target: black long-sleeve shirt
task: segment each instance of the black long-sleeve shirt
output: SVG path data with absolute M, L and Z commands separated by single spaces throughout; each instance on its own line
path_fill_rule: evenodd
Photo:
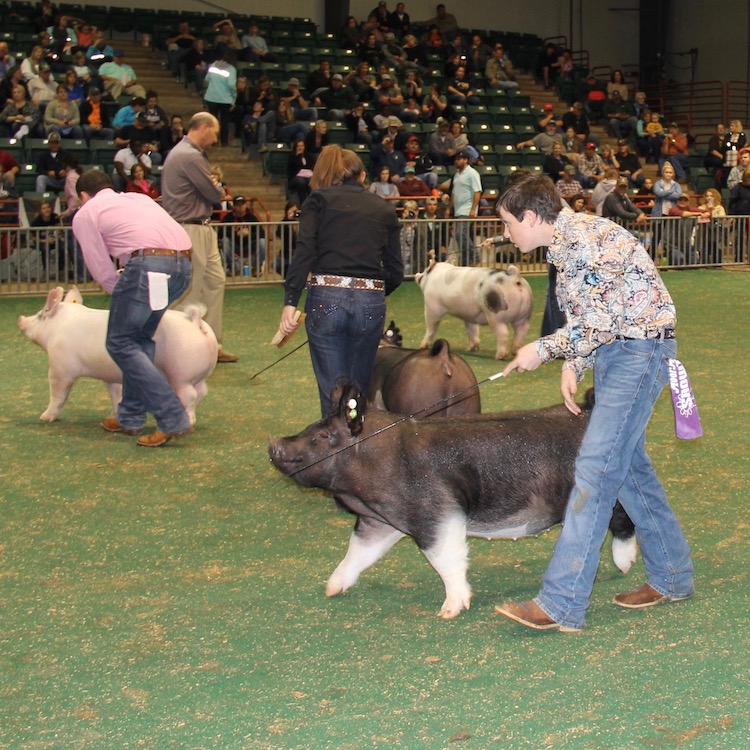
M 349 182 L 342 185 L 314 191 L 302 206 L 296 249 L 285 279 L 285 305 L 297 305 L 309 273 L 327 274 L 365 278 L 382 279 L 385 283 L 386 295 L 395 290 L 403 280 L 403 267 L 400 244 L 400 226 L 393 206 L 365 190 L 359 182 Z

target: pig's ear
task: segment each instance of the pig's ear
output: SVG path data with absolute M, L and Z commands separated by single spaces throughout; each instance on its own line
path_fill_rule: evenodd
M 77 286 L 73 285 L 65 296 L 64 302 L 69 303 L 83 304 L 83 298 Z
M 352 436 L 358 435 L 362 430 L 367 405 L 366 399 L 361 393 L 355 384 L 350 382 L 339 381 L 334 388 L 332 394 L 332 399 L 334 404 L 338 404 L 338 414 L 346 423 Z
M 48 316 L 54 315 L 63 296 L 63 288 L 59 286 L 49 292 L 44 309 L 44 313 Z

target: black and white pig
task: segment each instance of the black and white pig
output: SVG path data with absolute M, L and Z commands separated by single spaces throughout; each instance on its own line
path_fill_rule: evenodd
M 390 325 L 384 334 L 377 352 L 368 394 L 368 401 L 374 407 L 396 413 L 414 415 L 423 418 L 434 416 L 451 416 L 481 412 L 481 400 L 476 378 L 471 368 L 463 358 L 453 353 L 446 339 L 439 339 L 428 349 L 401 349 L 401 335 L 393 320 Z
M 334 389 L 332 400 L 339 407 L 329 418 L 315 422 L 296 436 L 270 440 L 269 458 L 280 471 L 302 485 L 330 491 L 339 506 L 357 516 L 347 553 L 327 582 L 326 595 L 335 596 L 354 586 L 363 570 L 377 562 L 402 537 L 410 534 L 444 583 L 446 596 L 439 615 L 451 619 L 470 607 L 471 589 L 467 580 L 468 558 L 467 535 L 495 539 L 536 535 L 561 521 L 573 484 L 575 458 L 590 415 L 591 396 L 581 416 L 572 416 L 563 405 L 528 411 L 415 420 L 372 409 L 365 416 L 366 402 L 354 386 L 343 384 Z M 636 546 L 632 522 L 617 503 L 610 526 L 614 536 L 612 555 L 618 567 L 625 573 L 635 559 Z

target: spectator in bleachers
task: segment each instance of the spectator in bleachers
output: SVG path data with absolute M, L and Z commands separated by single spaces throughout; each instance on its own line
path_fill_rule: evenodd
M 393 68 L 402 75 L 409 70 L 419 70 L 421 65 L 410 60 L 405 51 L 398 43 L 395 36 L 392 32 L 388 32 L 385 36 L 385 40 L 381 45 L 381 61 Z
M 578 193 L 571 196 L 566 197 L 565 199 L 569 206 L 575 213 L 584 212 L 586 211 L 586 203 L 584 195 L 580 193 Z
M 453 163 L 457 151 L 454 140 L 450 132 L 450 123 L 445 119 L 440 119 L 437 124 L 437 129 L 428 137 L 428 151 L 433 163 L 441 165 L 448 165 Z
M 410 16 L 406 11 L 404 2 L 398 2 L 394 11 L 389 14 L 388 21 L 390 30 L 395 34 L 398 39 L 404 38 L 411 30 Z
M 0 41 L 0 80 L 5 79 L 8 74 L 8 71 L 12 68 L 15 63 L 14 58 L 10 56 L 9 52 L 8 43 L 4 41 Z
M 169 119 L 165 110 L 160 106 L 157 92 L 153 90 L 149 90 L 146 94 L 146 103 L 144 111 L 149 126 L 154 130 L 157 137 L 160 135 L 162 128 L 166 127 Z
M 386 0 L 380 0 L 377 6 L 368 14 L 369 19 L 374 17 L 378 30 L 384 35 L 390 32 L 390 14 L 387 8 Z
M 549 90 L 555 86 L 556 81 L 558 74 L 558 64 L 559 53 L 558 49 L 553 42 L 548 41 L 540 52 L 536 68 L 537 77 L 542 80 L 545 90 Z
M 618 140 L 618 149 L 616 155 L 618 166 L 618 171 L 621 177 L 627 177 L 631 187 L 640 187 L 644 178 L 643 169 L 637 154 L 631 152 L 628 143 L 625 139 Z
M 402 47 L 406 58 L 409 62 L 414 63 L 418 70 L 423 70 L 427 65 L 427 51 L 414 34 L 407 34 L 403 39 L 403 43 Z
M 78 107 L 74 102 L 68 99 L 68 92 L 65 84 L 57 84 L 56 98 L 46 106 L 44 114 L 44 126 L 47 134 L 57 133 L 65 138 L 83 140 L 83 132 L 80 122 L 80 115 Z
M 2 174 L 2 188 L 9 193 L 14 192 L 16 175 L 20 172 L 20 166 L 11 153 L 4 149 L 0 149 L 0 170 Z
M 12 87 L 11 100 L 0 113 L 0 121 L 7 129 L 11 137 L 22 138 L 28 135 L 36 138 L 42 134 L 40 111 L 36 105 L 27 99 L 26 88 L 19 83 Z
M 403 152 L 406 162 L 406 166 L 414 166 L 416 177 L 425 183 L 431 190 L 436 188 L 438 183 L 438 177 L 432 170 L 433 165 L 432 161 L 428 155 L 422 155 L 418 136 L 413 134 L 408 136 Z
M 131 168 L 129 177 L 126 182 L 125 192 L 132 192 L 147 195 L 156 201 L 160 196 L 160 192 L 154 180 L 148 176 L 146 169 L 142 163 L 134 163 Z
M 298 202 L 290 199 L 286 204 L 284 210 L 284 216 L 276 229 L 276 236 L 280 242 L 280 246 L 276 254 L 275 269 L 277 274 L 284 275 L 296 248 L 297 239 L 299 228 L 300 206 Z
M 359 50 L 362 34 L 358 21 L 354 16 L 348 16 L 340 33 L 339 40 L 340 45 L 343 49 L 357 51 Z
M 370 184 L 368 191 L 384 199 L 395 198 L 401 197 L 396 183 L 392 181 L 391 171 L 388 166 L 382 165 L 377 170 L 377 179 Z
M 402 92 L 406 99 L 411 98 L 419 102 L 421 102 L 423 95 L 423 83 L 417 71 L 415 70 L 411 70 L 407 72 L 402 88 Z
M 319 63 L 318 68 L 310 73 L 307 82 L 306 89 L 312 100 L 324 89 L 330 87 L 331 73 L 330 62 L 326 59 L 322 59 Z
M 466 70 L 464 66 L 459 66 L 453 79 L 447 83 L 446 91 L 449 104 L 460 105 L 475 105 L 480 103 L 479 98 L 475 95 L 471 81 L 467 79 Z
M 112 128 L 110 115 L 108 110 L 102 106 L 101 99 L 101 92 L 97 87 L 91 86 L 89 90 L 88 98 L 82 102 L 80 109 L 81 126 L 86 140 L 89 141 L 93 138 L 99 139 L 110 140 L 114 139 L 114 129 Z
M 184 61 L 186 56 L 193 46 L 197 38 L 191 33 L 188 21 L 181 19 L 177 25 L 177 33 L 169 37 L 165 41 L 167 48 L 167 64 L 170 71 L 175 78 L 179 81 L 181 74 L 181 66 Z
M 571 163 L 567 156 L 563 154 L 563 148 L 561 143 L 554 143 L 552 147 L 552 153 L 546 156 L 542 166 L 544 173 L 548 175 L 555 183 L 561 178 L 564 168 L 570 165 Z
M 425 182 L 417 178 L 414 166 L 408 165 L 404 167 L 404 178 L 397 183 L 398 192 L 402 197 L 417 198 L 425 198 L 431 196 L 431 189 Z
M 601 149 L 601 158 L 606 168 L 613 167 L 617 169 L 619 165 L 617 161 L 616 156 L 612 148 L 606 143 Z
M 650 108 L 646 101 L 646 97 L 645 92 L 639 91 L 635 93 L 634 98 L 632 104 L 634 111 L 635 116 L 640 119 L 642 112 Z
M 266 259 L 266 240 L 265 229 L 261 224 L 261 220 L 253 211 L 248 201 L 242 196 L 237 196 L 232 203 L 232 212 L 225 220 L 234 225 L 223 228 L 222 246 L 225 268 L 231 272 L 234 268 L 247 266 L 250 273 L 260 275 L 264 263 Z
M 404 101 L 404 96 L 399 87 L 390 74 L 385 74 L 381 76 L 380 86 L 375 93 L 375 99 L 381 114 L 385 113 L 386 108 L 390 115 L 399 115 Z
M 206 40 L 200 37 L 194 40 L 191 47 L 185 54 L 182 61 L 185 67 L 186 73 L 186 84 L 194 83 L 196 93 L 200 95 L 204 88 L 205 84 L 205 79 L 208 68 L 208 57 L 206 51 Z
M 376 145 L 371 152 L 371 159 L 374 170 L 381 174 L 382 168 L 387 167 L 389 171 L 389 178 L 391 182 L 397 182 L 403 175 L 406 164 L 406 159 L 403 152 L 395 148 L 394 140 L 391 135 L 386 134 L 383 138 L 380 144 Z
M 20 66 L 16 65 L 9 70 L 8 76 L 0 81 L 0 106 L 4 107 L 12 101 L 12 91 L 14 86 L 21 85 L 24 90 L 26 96 L 28 99 L 28 91 L 26 82 L 22 75 Z
M 444 40 L 437 26 L 433 24 L 429 28 L 425 40 L 426 46 L 430 53 L 437 54 L 444 54 Z
M 34 8 L 31 15 L 31 21 L 34 27 L 37 32 L 47 28 L 52 24 L 59 11 L 55 5 L 49 0 L 41 0 Z
M 576 168 L 571 163 L 564 166 L 559 178 L 555 184 L 558 194 L 564 198 L 574 195 L 583 193 L 583 188 L 580 182 L 576 178 Z
M 503 89 L 518 89 L 518 84 L 515 80 L 515 76 L 512 64 L 509 59 L 505 56 L 504 49 L 502 44 L 497 43 L 494 48 L 492 57 L 487 62 L 484 73 L 488 87 Z
M 145 144 L 135 139 L 130 141 L 130 144 L 117 151 L 114 157 L 112 178 L 115 189 L 119 192 L 124 191 L 133 166 L 134 164 L 139 163 L 146 169 L 147 173 L 151 171 L 152 166 L 152 162 L 147 152 Z
M 306 124 L 297 121 L 294 112 L 285 99 L 281 98 L 279 101 L 276 112 L 275 131 L 278 138 L 282 141 L 289 143 L 293 143 L 301 139 L 304 139 L 310 129 Z
M 583 150 L 583 143 L 578 137 L 573 127 L 568 127 L 563 134 L 562 142 L 563 150 L 566 155 L 572 164 L 576 164 Z
M 720 178 L 723 185 L 726 185 L 726 181 L 732 168 L 737 165 L 739 152 L 747 143 L 743 128 L 742 122 L 738 119 L 731 119 L 729 127 L 729 132 L 725 133 L 721 146 L 721 150 L 723 154 L 723 164 Z
M 638 223 L 645 223 L 649 217 L 633 203 L 627 194 L 629 183 L 627 178 L 622 177 L 617 180 L 615 188 L 605 199 L 602 208 L 602 217 L 612 219 L 616 218 L 624 221 L 634 221 Z
M 570 110 L 563 115 L 562 120 L 561 127 L 565 130 L 572 127 L 582 144 L 591 141 L 598 144 L 598 139 L 591 136 L 589 120 L 585 112 L 583 102 L 575 101 Z
M 96 27 L 82 19 L 71 19 L 77 36 L 77 44 L 72 51 L 76 54 L 80 51 L 84 53 L 93 42 Z
M 21 71 L 24 79 L 27 83 L 33 79 L 39 76 L 41 66 L 44 60 L 44 49 L 39 45 L 35 45 L 31 50 L 30 54 L 21 62 Z
M 446 47 L 446 57 L 452 57 L 457 55 L 464 65 L 468 57 L 469 49 L 461 33 L 457 32 L 451 36 L 449 43 Z
M 306 153 L 309 157 L 313 165 L 324 147 L 328 145 L 330 139 L 330 135 L 327 131 L 327 122 L 324 120 L 317 120 L 313 128 L 309 130 L 304 140 Z
M 574 70 L 574 63 L 572 57 L 572 52 L 569 48 L 565 48 L 561 52 L 554 66 L 557 72 L 557 83 L 563 80 L 572 78 Z
M 444 39 L 452 38 L 455 33 L 459 31 L 459 26 L 454 14 L 447 13 L 445 4 L 441 3 L 436 6 L 436 16 L 426 22 L 428 26 L 435 26 L 438 30 Z
M 81 200 L 77 192 L 77 186 L 78 180 L 83 171 L 76 156 L 70 153 L 65 153 L 62 162 L 65 176 L 63 186 L 63 196 L 65 200 L 65 209 L 60 215 L 60 220 L 68 220 L 78 209 L 82 204 Z
M 300 206 L 310 193 L 309 183 L 312 176 L 312 169 L 314 165 L 314 159 L 309 156 L 306 152 L 305 141 L 301 139 L 295 142 L 289 156 L 287 163 L 287 181 L 288 193 L 296 193 L 299 199 Z
M 627 101 L 629 98 L 629 90 L 627 84 L 624 80 L 622 70 L 616 69 L 611 73 L 611 78 L 607 85 L 607 93 L 610 98 L 612 98 L 614 93 L 618 92 L 623 101 Z
M 441 91 L 440 86 L 436 83 L 432 83 L 429 88 L 429 92 L 422 101 L 421 114 L 421 118 L 423 122 L 435 122 L 446 114 L 448 106 L 447 98 Z
M 654 190 L 654 181 L 649 177 L 645 177 L 643 183 L 633 199 L 634 204 L 646 214 L 650 216 L 655 203 L 653 192 Z
M 116 133 L 116 137 L 119 136 L 119 131 L 133 124 L 138 114 L 145 111 L 146 102 L 145 98 L 140 97 L 136 97 L 128 104 L 123 106 L 116 112 L 112 122 L 112 125 Z M 125 137 L 119 145 L 125 145 L 129 139 Z
M 477 33 L 473 33 L 472 40 L 467 54 L 466 65 L 469 73 L 476 76 L 483 76 L 485 72 L 487 62 L 492 56 L 492 48 L 484 42 L 482 36 Z
M 377 39 L 374 32 L 370 32 L 365 38 L 359 49 L 359 56 L 361 61 L 367 62 L 370 67 L 377 67 L 383 59 L 382 55 L 381 44 Z
M 210 65 L 206 77 L 206 90 L 204 94 L 204 100 L 207 110 L 216 117 L 220 124 L 220 145 L 226 148 L 229 144 L 229 127 L 231 119 L 231 113 L 235 106 L 237 94 L 236 83 L 237 75 L 235 51 L 225 46 L 220 53 L 220 57 Z
M 604 114 L 603 110 L 607 99 L 606 89 L 603 83 L 599 81 L 592 72 L 587 77 L 586 81 L 582 88 L 582 92 L 585 102 L 584 106 L 587 114 L 593 123 L 597 123 L 603 118 Z
M 727 188 L 731 190 L 741 183 L 743 174 L 750 166 L 750 149 L 746 147 L 740 150 L 738 154 L 738 163 L 730 172 L 727 179 Z
M 358 102 L 372 102 L 374 98 L 376 88 L 375 79 L 370 73 L 370 65 L 366 62 L 360 62 L 355 70 L 346 78 L 346 85 L 353 90 Z
M 653 193 L 655 196 L 655 201 L 652 211 L 652 216 L 658 218 L 669 215 L 669 211 L 682 193 L 682 187 L 675 179 L 675 174 L 674 169 L 670 163 L 665 163 L 661 173 L 661 178 L 657 180 L 653 187 Z
M 51 66 L 56 60 L 56 55 L 51 49 L 51 38 L 49 33 L 45 30 L 38 34 L 38 45 L 41 46 L 43 51 L 42 56 L 42 61 L 45 62 Z
M 412 97 L 407 97 L 401 111 L 401 115 L 405 121 L 412 123 L 419 121 L 421 114 L 421 109 L 416 98 Z
M 78 44 L 78 38 L 76 32 L 72 26 L 70 17 L 64 14 L 61 14 L 56 17 L 54 26 L 50 26 L 47 30 L 51 40 L 50 49 L 58 61 L 64 55 L 71 55 L 73 50 Z
M 710 170 L 721 170 L 723 165 L 723 157 L 722 146 L 726 132 L 725 124 L 719 123 L 715 126 L 715 130 L 709 140 L 707 151 L 704 157 L 703 166 Z
M 59 133 L 53 132 L 48 135 L 48 150 L 39 157 L 36 167 L 37 176 L 35 186 L 36 192 L 44 192 L 48 190 L 61 191 L 64 185 L 65 169 L 62 163 L 66 153 L 61 150 L 61 137 Z
M 605 172 L 604 177 L 596 186 L 593 191 L 591 198 L 591 203 L 595 210 L 596 215 L 601 216 L 604 201 L 611 191 L 613 191 L 619 178 L 618 170 L 613 167 L 608 167 Z
M 538 132 L 545 132 L 547 123 L 553 121 L 557 127 L 562 127 L 562 120 L 556 117 L 554 110 L 554 105 L 551 103 L 546 103 L 544 106 L 541 114 L 537 120 L 537 128 Z
M 86 52 L 86 59 L 93 72 L 98 73 L 101 65 L 112 61 L 114 57 L 114 49 L 107 41 L 103 31 L 97 31 L 94 35 L 93 43 Z
M 288 82 L 286 90 L 280 93 L 279 97 L 280 101 L 285 101 L 293 112 L 294 118 L 298 121 L 312 122 L 318 119 L 318 112 L 314 107 L 310 107 L 306 99 L 301 95 L 299 78 L 291 77 Z
M 634 140 L 637 129 L 637 120 L 633 112 L 632 105 L 621 97 L 619 90 L 615 90 L 604 104 L 603 115 L 608 121 L 608 131 L 611 136 L 618 139 L 631 138 Z
M 424 221 L 417 226 L 417 246 L 420 257 L 427 258 L 430 251 L 434 251 L 436 260 L 441 260 L 445 255 L 449 239 L 449 222 L 439 220 L 445 218 L 445 209 L 440 210 L 440 204 L 437 197 L 431 196 L 425 200 Z
M 345 116 L 351 112 L 356 102 L 356 96 L 353 90 L 349 86 L 344 86 L 342 74 L 336 73 L 331 78 L 330 87 L 320 92 L 318 96 L 313 100 L 316 105 L 325 107 L 328 111 L 326 116 L 328 120 L 343 120 Z
M 255 20 L 250 20 L 248 24 L 247 32 L 241 36 L 241 49 L 238 53 L 238 59 L 245 61 L 272 62 L 276 61 L 276 56 L 269 52 L 268 46 L 265 38 L 260 35 L 258 25 Z
M 545 132 L 537 134 L 530 139 L 520 142 L 515 146 L 519 150 L 529 147 L 534 146 L 543 154 L 548 155 L 552 153 L 552 148 L 554 143 L 560 143 L 562 146 L 563 136 L 557 131 L 557 127 L 555 121 L 549 121 L 546 126 Z
M 179 114 L 172 114 L 170 121 L 170 127 L 162 129 L 160 136 L 160 153 L 165 161 L 169 152 L 181 141 L 185 134 L 183 121 L 183 117 Z
M 149 122 L 145 112 L 139 112 L 133 124 L 123 128 L 118 132 L 115 142 L 119 145 L 126 145 L 132 142 L 139 141 L 144 145 L 144 149 L 151 160 L 152 165 L 160 165 L 163 161 L 163 157 L 160 151 L 160 141 L 159 136 Z
M 667 161 L 671 163 L 674 169 L 678 181 L 684 181 L 688 178 L 686 171 L 689 167 L 689 160 L 688 153 L 689 147 L 687 135 L 680 132 L 679 126 L 676 122 L 671 122 L 668 127 L 668 132 L 661 142 L 661 156 L 659 160 L 660 170 Z
M 267 140 L 274 137 L 277 105 L 277 97 L 272 87 L 270 79 L 265 75 L 261 75 L 258 80 L 256 86 L 252 87 L 248 94 L 248 105 L 250 109 L 243 119 L 242 125 L 245 139 L 257 140 L 259 154 L 267 151 Z
M 38 229 L 46 228 L 50 231 L 39 231 L 34 233 L 32 241 L 41 255 L 42 263 L 49 277 L 56 278 L 58 273 L 64 271 L 65 257 L 58 244 L 61 239 L 58 229 L 61 225 L 60 217 L 54 210 L 53 202 L 49 200 L 42 200 L 38 206 L 38 211 L 30 223 L 30 227 Z
M 76 104 L 79 108 L 84 99 L 85 95 L 82 85 L 78 83 L 78 78 L 76 73 L 73 69 L 69 69 L 65 74 L 64 79 L 64 85 L 66 89 L 66 93 L 68 100 Z
M 445 78 L 449 80 L 453 78 L 458 68 L 464 64 L 459 54 L 449 54 L 446 58 L 443 69 L 443 74 Z
M 389 115 L 385 120 L 385 127 L 383 128 L 383 136 L 388 136 L 393 139 L 394 148 L 398 151 L 404 151 L 408 139 L 408 135 L 400 118 L 394 115 Z M 377 116 L 374 118 L 377 123 Z
M 29 96 L 34 104 L 35 104 L 42 110 L 57 97 L 57 84 L 54 80 L 50 66 L 43 62 L 39 67 L 39 75 L 28 82 L 28 88 Z
M 230 18 L 225 18 L 214 23 L 212 27 L 217 32 L 214 41 L 214 46 L 218 54 L 222 54 L 225 49 L 233 50 L 237 55 L 243 47 L 233 23 Z
M 658 163 L 661 150 L 661 143 L 664 136 L 664 129 L 662 125 L 658 114 L 646 109 L 641 112 L 641 117 L 638 121 L 636 133 L 636 145 L 638 150 L 639 156 L 646 159 L 647 163 Z
M 479 159 L 479 152 L 470 144 L 468 135 L 462 130 L 467 121 L 466 116 L 462 118 L 452 121 L 450 125 L 450 133 L 453 138 L 456 151 L 466 151 L 469 155 L 470 164 L 472 165 Z
M 371 114 L 366 111 L 363 103 L 358 102 L 350 114 L 345 117 L 345 121 L 352 134 L 353 143 L 363 143 L 372 146 L 376 141 L 379 135 L 377 126 Z
M 596 145 L 593 141 L 589 141 L 585 145 L 584 151 L 579 158 L 577 164 L 577 178 L 581 183 L 585 189 L 593 189 L 600 181 L 604 179 L 606 167 L 602 159 L 596 151 Z
M 116 101 L 123 93 L 137 97 L 145 98 L 145 89 L 138 81 L 134 69 L 123 61 L 124 57 L 123 50 L 115 49 L 113 53 L 113 61 L 102 63 L 98 72 L 103 82 L 105 90 Z

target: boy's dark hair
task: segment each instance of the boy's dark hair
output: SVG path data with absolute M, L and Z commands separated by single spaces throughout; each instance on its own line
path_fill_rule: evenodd
M 513 180 L 506 188 L 499 198 L 496 208 L 498 212 L 502 209 L 514 216 L 518 221 L 522 221 L 525 211 L 530 210 L 546 223 L 554 223 L 563 205 L 562 200 L 551 179 L 546 176 L 530 174 Z
M 90 170 L 83 173 L 79 178 L 76 185 L 76 191 L 80 197 L 84 191 L 92 196 L 104 189 L 113 188 L 113 184 L 109 175 L 104 170 Z

